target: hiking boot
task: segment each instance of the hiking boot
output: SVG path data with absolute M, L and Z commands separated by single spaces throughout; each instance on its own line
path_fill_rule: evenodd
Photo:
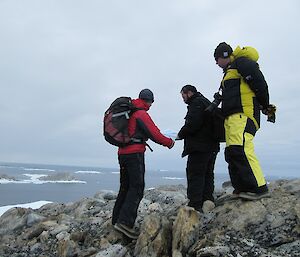
M 120 223 L 116 223 L 114 226 L 114 228 L 118 231 L 122 233 L 128 237 L 132 239 L 137 239 L 139 235 L 139 233 L 138 233 L 133 229 L 125 225 Z
M 206 202 L 205 200 L 202 207 L 203 213 L 207 213 L 212 211 L 215 207 L 215 203 L 214 202 L 210 200 L 206 200 Z
M 221 205 L 225 203 L 226 202 L 231 202 L 237 200 L 239 198 L 239 194 L 238 194 L 234 192 L 231 194 L 225 194 L 216 199 L 216 205 Z
M 239 198 L 241 198 L 247 200 L 258 200 L 263 198 L 267 198 L 271 197 L 269 192 L 267 191 L 265 192 L 260 193 L 246 192 L 242 192 L 239 194 Z

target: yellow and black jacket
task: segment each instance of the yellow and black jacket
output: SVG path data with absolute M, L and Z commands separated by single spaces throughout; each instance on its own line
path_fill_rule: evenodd
M 258 52 L 253 47 L 245 47 L 241 48 L 238 46 L 230 56 L 231 62 L 228 67 L 224 71 L 224 76 L 221 83 L 223 100 L 222 101 L 222 111 L 226 118 L 227 117 L 235 113 L 243 113 L 254 122 L 256 129 L 258 129 L 260 125 L 260 108 L 266 108 L 269 104 L 269 98 L 268 87 L 264 77 L 258 66 L 257 61 L 259 57 Z

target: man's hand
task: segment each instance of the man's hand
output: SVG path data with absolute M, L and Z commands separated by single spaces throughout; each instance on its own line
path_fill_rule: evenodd
M 275 112 L 276 114 L 276 106 L 272 104 L 271 104 L 267 106 L 267 108 L 262 109 L 262 113 L 268 116 L 267 121 L 274 123 L 275 123 L 276 117 Z
M 181 138 L 177 135 L 175 139 L 176 140 L 182 140 L 182 138 Z

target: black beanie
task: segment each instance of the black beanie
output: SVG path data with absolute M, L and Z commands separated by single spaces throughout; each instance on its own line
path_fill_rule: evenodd
M 232 54 L 233 50 L 231 47 L 231 46 L 224 42 L 221 42 L 216 48 L 214 52 L 214 56 L 215 60 L 216 60 L 221 57 L 222 58 L 227 58 Z
M 143 89 L 139 94 L 139 98 L 144 100 L 154 102 L 154 97 L 153 92 L 149 89 Z

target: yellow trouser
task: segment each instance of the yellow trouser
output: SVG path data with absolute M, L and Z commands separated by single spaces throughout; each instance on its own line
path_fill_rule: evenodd
M 257 130 L 253 121 L 242 113 L 238 113 L 228 116 L 225 120 L 224 126 L 225 126 L 226 147 L 225 152 L 225 158 L 228 164 L 231 180 L 233 187 L 239 191 L 258 192 L 266 190 L 266 182 L 258 160 L 255 154 L 253 142 L 254 136 Z

